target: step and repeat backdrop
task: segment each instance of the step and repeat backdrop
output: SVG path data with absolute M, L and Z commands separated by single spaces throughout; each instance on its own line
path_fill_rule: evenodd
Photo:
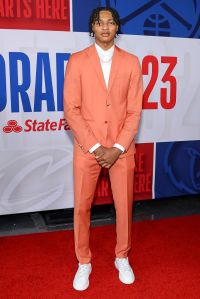
M 122 24 L 122 32 L 116 39 L 116 45 L 138 56 L 141 63 L 144 82 L 144 94 L 142 118 L 139 132 L 136 140 L 137 146 L 134 191 L 134 200 L 161 200 L 165 197 L 169 197 L 200 193 L 200 39 L 200 0 L 162 0 L 137 0 L 133 1 L 117 0 L 109 1 L 81 0 L 0 0 L 0 133 L 0 215 L 7 214 L 67 208 L 73 208 L 73 172 L 72 168 L 73 150 L 73 135 L 63 115 L 63 83 L 66 65 L 71 53 L 81 50 L 95 41 L 88 35 L 88 19 L 92 9 L 98 6 L 110 6 L 116 8 L 119 12 Z M 94 204 L 103 204 L 112 202 L 112 194 L 107 170 L 102 169 L 95 193 Z

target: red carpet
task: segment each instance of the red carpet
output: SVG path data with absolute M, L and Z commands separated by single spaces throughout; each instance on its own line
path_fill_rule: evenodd
M 74 256 L 73 231 L 64 231 L 5 237 L 0 238 L 0 299 L 14 298 L 37 299 L 53 298 L 57 299 L 86 298 L 96 299 L 101 298 L 165 299 L 172 299 L 176 298 L 187 299 L 200 299 L 200 215 L 182 217 L 153 221 L 137 222 L 133 224 L 133 248 L 129 256 L 130 261 L 133 266 L 136 277 L 135 283 L 131 285 L 124 285 L 118 279 L 118 271 L 113 267 L 115 240 L 115 226 L 98 227 L 91 230 L 91 247 L 93 255 L 93 271 L 90 277 L 90 288 L 83 292 L 78 292 L 72 289 L 72 281 L 77 268 L 77 263 Z

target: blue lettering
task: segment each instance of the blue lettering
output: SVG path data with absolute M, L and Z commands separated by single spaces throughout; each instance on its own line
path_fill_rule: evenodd
M 55 72 L 56 80 L 55 85 L 56 89 L 57 101 L 55 101 L 52 81 L 52 77 L 49 53 L 37 53 L 36 70 L 36 74 L 31 74 L 31 62 L 27 54 L 19 52 L 9 52 L 10 84 L 9 97 L 11 101 L 11 112 L 18 112 L 22 109 L 22 112 L 41 112 L 45 101 L 47 111 L 63 111 L 63 87 L 65 72 L 65 65 L 70 56 L 70 53 L 55 53 L 56 57 L 56 74 Z M 1 76 L 0 85 L 0 113 L 6 108 L 8 95 L 7 96 L 6 65 L 4 57 L 0 54 L 0 72 Z M 31 79 L 35 77 L 35 84 L 33 94 L 30 94 Z
M 0 72 L 1 76 L 0 85 L 0 112 L 3 111 L 6 106 L 7 102 L 6 89 L 6 78 L 5 63 L 4 59 L 0 54 Z
M 57 53 L 56 56 L 56 62 L 57 68 L 56 72 L 57 78 L 57 110 L 59 111 L 63 111 L 63 93 L 64 75 L 64 62 L 68 60 L 70 55 L 69 53 Z
M 22 104 L 24 111 L 25 112 L 32 112 L 29 97 L 27 93 L 27 90 L 30 86 L 30 62 L 28 57 L 26 54 L 18 52 L 10 52 L 9 54 L 10 70 L 10 82 L 11 104 L 11 111 L 14 112 L 19 112 L 19 94 L 21 97 Z M 22 66 L 22 83 L 21 85 L 19 84 L 18 71 L 18 61 L 20 61 Z
M 36 72 L 35 96 L 34 111 L 38 112 L 42 111 L 42 101 L 46 101 L 48 111 L 55 111 L 54 97 L 52 83 L 51 71 L 49 58 L 49 54 L 47 53 L 38 53 L 37 59 Z M 42 92 L 42 85 L 43 73 L 44 75 L 45 88 L 46 92 Z

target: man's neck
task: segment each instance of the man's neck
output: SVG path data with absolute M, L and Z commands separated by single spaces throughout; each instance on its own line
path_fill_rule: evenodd
M 102 43 L 96 40 L 95 39 L 95 43 L 104 50 L 108 50 L 114 45 L 114 41 L 113 41 L 109 43 Z

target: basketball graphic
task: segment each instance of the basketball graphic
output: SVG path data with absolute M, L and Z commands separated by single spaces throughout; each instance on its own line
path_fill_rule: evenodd
M 150 17 L 145 20 L 144 25 L 144 34 L 147 35 L 164 36 L 170 36 L 170 25 L 167 19 L 163 16 L 159 14 L 152 14 Z

